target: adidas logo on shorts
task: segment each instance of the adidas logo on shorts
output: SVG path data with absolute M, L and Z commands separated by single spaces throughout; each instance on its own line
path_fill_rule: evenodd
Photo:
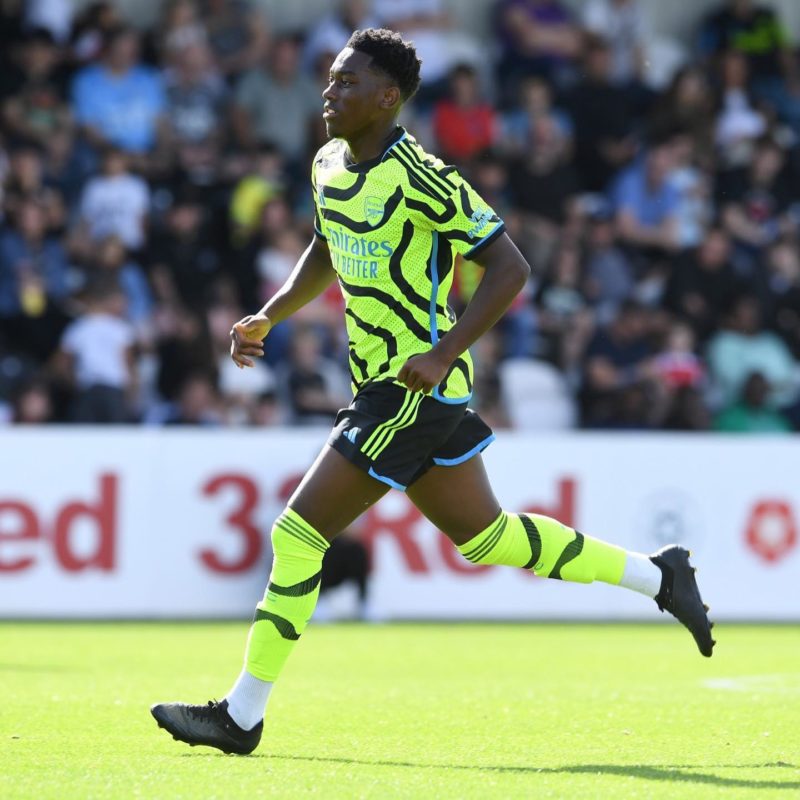
M 343 434 L 345 438 L 347 438 L 351 443 L 355 444 L 355 440 L 361 429 L 358 427 L 354 427 Z

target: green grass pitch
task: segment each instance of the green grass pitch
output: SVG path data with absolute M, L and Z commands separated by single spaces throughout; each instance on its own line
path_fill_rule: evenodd
M 156 726 L 148 711 L 151 702 L 176 699 L 197 702 L 223 695 L 238 672 L 247 624 L 67 624 L 1 623 L 0 628 L 0 798 L 298 798 L 643 798 L 800 798 L 800 628 L 793 626 L 717 626 L 717 652 L 710 661 L 698 655 L 688 634 L 677 625 L 460 625 L 310 626 L 271 698 L 264 739 L 253 757 L 240 758 L 178 743 Z

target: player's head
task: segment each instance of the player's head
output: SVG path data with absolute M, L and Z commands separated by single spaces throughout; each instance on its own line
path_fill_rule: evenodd
M 420 80 L 420 61 L 412 44 L 403 40 L 399 34 L 385 29 L 367 29 L 354 32 L 345 47 L 336 57 L 331 67 L 329 83 L 324 92 L 326 127 L 329 135 L 346 139 L 367 130 L 374 125 L 382 125 L 396 117 L 401 107 L 417 90 Z

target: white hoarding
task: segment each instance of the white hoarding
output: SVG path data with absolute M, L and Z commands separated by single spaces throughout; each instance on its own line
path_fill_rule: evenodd
M 268 530 L 295 484 L 324 443 L 327 431 L 219 431 L 87 428 L 6 429 L 0 438 L 0 617 L 247 617 L 261 595 L 269 567 Z M 672 540 L 692 548 L 703 590 L 716 618 L 800 620 L 800 545 L 796 526 L 800 517 L 800 438 L 577 434 L 556 436 L 501 434 L 484 456 L 499 499 L 507 510 L 540 510 L 586 532 L 647 553 Z M 383 618 L 538 618 L 653 619 L 653 605 L 646 598 L 599 584 L 585 586 L 538 579 L 518 569 L 472 566 L 419 513 L 402 494 L 393 491 L 365 515 L 361 527 L 373 554 L 372 594 L 375 612 Z

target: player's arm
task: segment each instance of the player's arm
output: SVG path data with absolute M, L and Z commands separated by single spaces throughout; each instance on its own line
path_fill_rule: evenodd
M 505 232 L 488 245 L 473 260 L 484 269 L 483 278 L 460 318 L 429 352 L 412 357 L 403 365 L 397 379 L 413 391 L 429 392 L 443 380 L 452 363 L 500 318 L 525 284 L 531 272 L 529 264 Z
M 240 368 L 254 366 L 250 357 L 259 357 L 263 355 L 263 341 L 271 327 L 286 319 L 319 295 L 333 282 L 336 274 L 332 266 L 327 241 L 315 234 L 312 241 L 301 256 L 287 281 L 263 307 L 260 311 L 237 322 L 231 330 L 231 357 Z

